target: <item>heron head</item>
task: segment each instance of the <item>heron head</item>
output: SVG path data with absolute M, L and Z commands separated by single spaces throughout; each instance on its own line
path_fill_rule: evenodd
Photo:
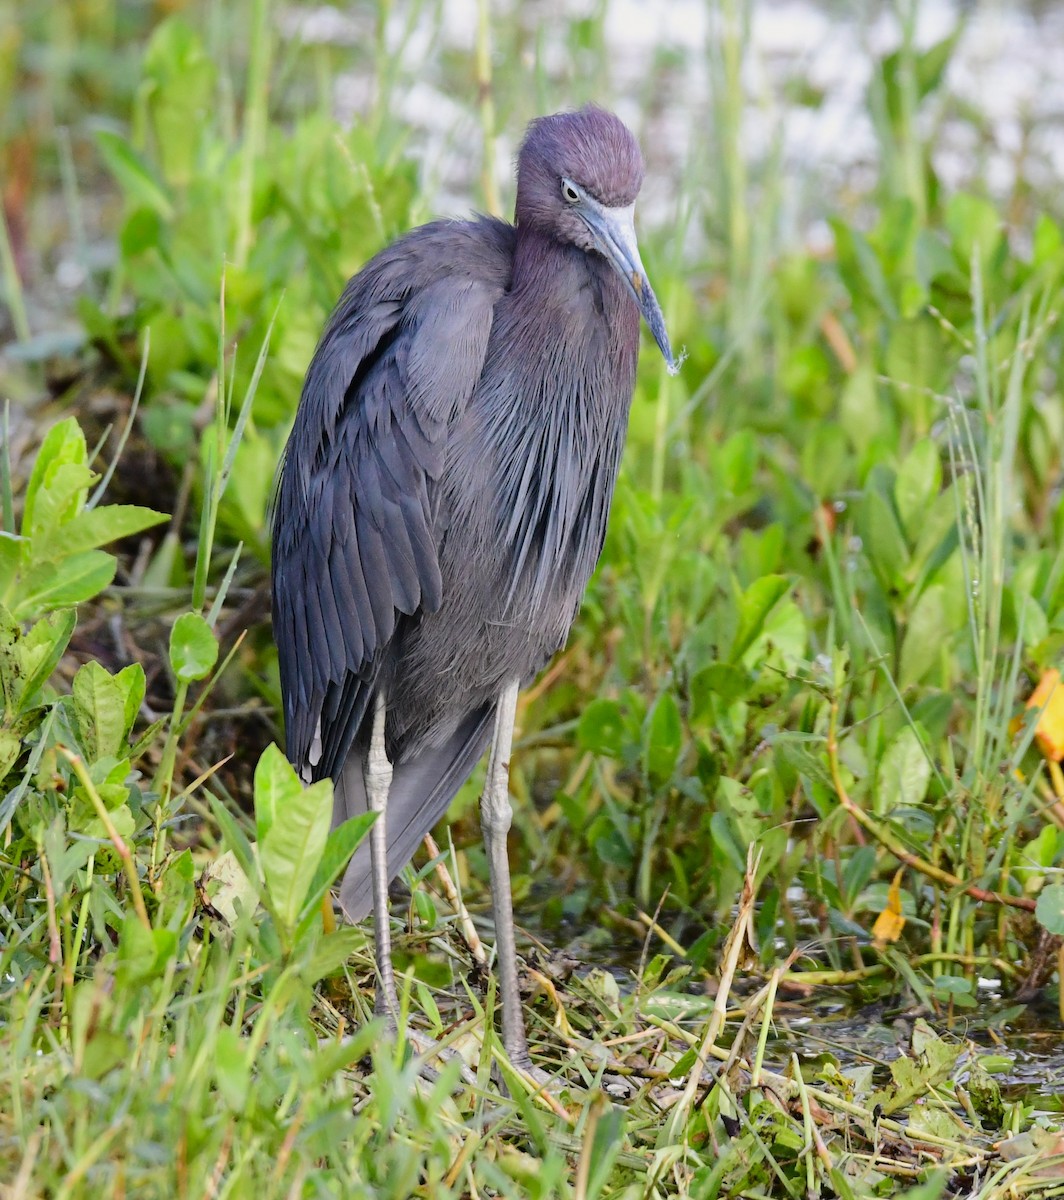
M 592 105 L 575 112 L 557 114 L 532 121 L 519 153 L 516 214 L 518 227 L 535 227 L 586 252 L 601 254 L 622 278 L 643 315 L 670 369 L 676 367 L 661 310 L 641 262 L 634 226 L 634 209 L 645 171 L 642 153 L 632 133 L 615 115 Z

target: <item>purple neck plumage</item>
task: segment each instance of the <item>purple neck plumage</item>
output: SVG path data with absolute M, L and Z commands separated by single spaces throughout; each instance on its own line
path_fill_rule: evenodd
M 538 314 L 537 324 L 554 339 L 572 333 L 578 345 L 573 347 L 584 363 L 612 373 L 620 385 L 633 382 L 639 346 L 639 309 L 621 280 L 602 255 L 582 250 L 538 229 L 518 225 L 510 292 L 527 296 L 527 311 Z M 595 345 L 601 337 L 606 360 L 596 362 Z M 594 321 L 593 331 L 570 323 L 573 317 L 583 322 Z M 590 307 L 583 302 L 587 293 L 594 299 Z

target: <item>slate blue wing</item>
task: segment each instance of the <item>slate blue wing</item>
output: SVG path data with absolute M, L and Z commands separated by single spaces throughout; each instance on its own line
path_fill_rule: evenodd
M 289 757 L 306 780 L 338 775 L 369 709 L 381 663 L 401 619 L 437 610 L 443 597 L 434 521 L 437 486 L 445 461 L 448 430 L 469 401 L 485 360 L 494 304 L 508 284 L 512 230 L 496 221 L 426 225 L 388 248 L 351 280 L 330 320 L 308 370 L 280 476 L 273 527 L 273 599 Z

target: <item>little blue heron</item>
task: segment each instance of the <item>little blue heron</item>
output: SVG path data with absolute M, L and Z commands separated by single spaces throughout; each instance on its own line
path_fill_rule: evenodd
M 387 888 L 491 745 L 481 809 L 496 927 L 504 1047 L 516 1067 L 530 1067 L 519 993 L 506 840 L 511 821 L 508 774 L 517 696 L 563 645 L 602 547 L 633 394 L 641 313 L 671 369 L 674 364 L 662 313 L 641 264 L 633 212 L 645 169 L 637 141 L 617 116 L 591 106 L 531 122 L 518 157 L 515 225 L 487 217 L 425 224 L 382 251 L 351 279 L 328 322 L 309 368 L 282 466 L 273 522 L 273 598 L 288 755 L 306 782 L 330 776 L 335 782 L 334 823 L 369 810 L 378 818 L 345 872 L 339 903 L 352 922 L 374 911 L 378 981 L 376 1009 L 394 1021 L 398 1008 L 391 960 Z

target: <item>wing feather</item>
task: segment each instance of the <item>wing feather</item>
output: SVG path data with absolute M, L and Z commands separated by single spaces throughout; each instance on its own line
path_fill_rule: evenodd
M 468 403 L 483 367 L 495 304 L 509 283 L 513 229 L 485 219 L 467 223 L 439 223 L 418 229 L 383 252 L 350 282 L 327 326 L 309 368 L 279 479 L 273 522 L 274 609 L 289 757 L 307 779 L 338 774 L 366 716 L 383 659 L 400 621 L 440 607 L 443 587 L 437 553 L 437 485 L 445 465 L 448 430 Z

